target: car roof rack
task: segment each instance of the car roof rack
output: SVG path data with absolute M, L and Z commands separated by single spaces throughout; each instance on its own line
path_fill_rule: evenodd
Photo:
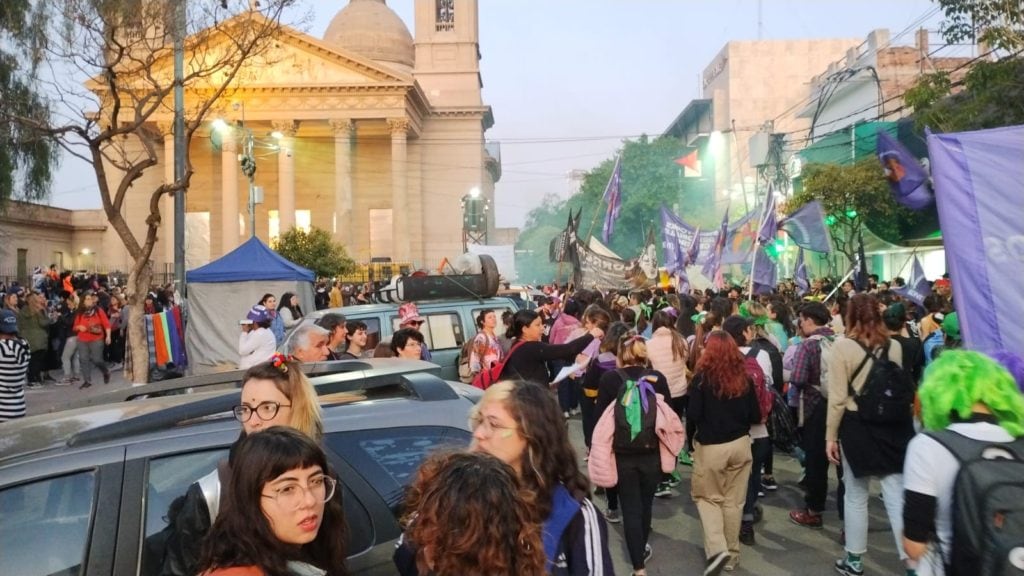
M 384 369 L 361 362 L 354 362 L 350 364 L 363 364 L 365 369 L 373 369 L 373 374 L 367 374 L 365 370 L 328 370 L 335 362 L 317 363 L 303 366 L 304 371 L 310 376 L 318 397 L 346 392 L 381 389 L 389 387 L 400 386 L 410 391 L 413 397 L 429 402 L 459 399 L 460 395 L 446 382 L 436 375 L 425 372 L 409 372 L 408 362 L 394 361 L 385 363 Z M 233 390 L 221 395 L 199 399 L 80 432 L 70 437 L 66 444 L 71 447 L 96 443 L 165 429 L 187 421 L 228 412 L 237 404 L 238 398 Z M 340 376 L 336 379 L 326 379 L 329 375 Z M 423 361 L 424 365 L 433 366 Z

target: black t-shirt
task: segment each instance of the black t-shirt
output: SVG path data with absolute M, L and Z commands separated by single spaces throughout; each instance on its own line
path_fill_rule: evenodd
M 761 422 L 760 409 L 755 391 L 747 378 L 748 385 L 744 393 L 734 398 L 720 398 L 716 396 L 703 375 L 698 374 L 689 388 L 690 400 L 687 409 L 687 437 L 704 445 L 728 443 L 749 434 L 750 426 Z
M 595 405 L 595 416 L 599 420 L 604 412 L 618 397 L 620 391 L 625 382 L 618 370 L 613 369 L 602 374 L 598 386 L 598 395 Z M 657 380 L 653 386 L 655 393 L 661 394 L 667 403 L 671 396 L 666 377 L 659 371 L 641 366 L 629 366 L 621 369 L 630 379 L 637 380 L 646 375 L 656 376 Z

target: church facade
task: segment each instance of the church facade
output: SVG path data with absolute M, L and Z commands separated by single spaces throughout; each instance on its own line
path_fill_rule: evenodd
M 333 18 L 322 39 L 285 26 L 270 51 L 241 70 L 229 94 L 222 98 L 206 127 L 191 141 L 190 156 L 194 172 L 186 198 L 186 261 L 190 269 L 217 258 L 238 246 L 253 233 L 268 243 L 294 226 L 327 230 L 359 262 L 381 257 L 416 268 L 432 267 L 463 252 L 463 200 L 473 193 L 493 204 L 494 186 L 501 172 L 499 155 L 485 141 L 485 131 L 494 123 L 491 108 L 482 102 L 477 0 L 415 0 L 415 38 L 384 0 L 352 0 Z M 174 150 L 171 115 L 157 117 L 154 128 L 164 136 L 162 166 L 148 171 L 134 186 L 141 193 L 128 195 L 124 210 L 129 225 L 140 234 L 149 211 L 148 191 L 173 178 Z M 154 267 L 158 273 L 173 267 L 173 199 L 164 198 L 159 239 L 153 254 Z M 261 200 L 249 214 L 250 184 L 239 163 L 239 154 L 250 150 L 256 162 L 254 182 Z M 112 268 L 130 259 L 123 254 L 106 254 L 102 259 Z M 493 231 L 493 208 L 487 216 L 486 226 Z

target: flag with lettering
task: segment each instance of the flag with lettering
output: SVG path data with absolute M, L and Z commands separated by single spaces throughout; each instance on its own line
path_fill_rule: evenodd
M 798 295 L 802 297 L 810 291 L 810 284 L 806 268 L 804 250 L 803 248 L 799 248 L 794 273 L 794 282 L 796 286 Z
M 685 264 L 687 266 L 696 264 L 699 256 L 700 248 L 700 229 L 698 226 L 694 233 L 689 247 L 685 253 Z
M 663 233 L 662 234 L 662 245 L 666 269 L 671 273 L 677 273 L 686 267 L 684 247 L 680 243 L 680 237 Z M 661 214 L 662 225 L 661 228 L 663 232 L 668 226 L 667 220 L 668 216 L 666 211 L 662 209 Z
M 616 161 L 611 176 L 607 185 L 603 196 L 603 200 L 606 204 L 606 213 L 602 231 L 602 239 L 605 243 L 609 242 L 610 237 L 614 231 L 614 225 L 619 216 L 622 201 L 621 194 L 621 155 L 616 158 Z
M 909 151 L 896 139 L 883 129 L 877 132 L 877 141 L 876 152 L 885 172 L 894 200 L 909 209 L 917 211 L 923 210 L 932 204 L 934 197 L 928 185 L 928 174 Z
M 1021 288 L 1021 271 L 1024 267 L 1024 204 L 1021 193 L 1024 176 L 1024 125 L 959 133 L 926 134 L 940 224 L 945 236 L 945 253 L 961 330 L 966 348 L 990 354 L 998 350 L 1024 351 L 1024 292 Z
M 794 243 L 803 248 L 816 252 L 832 252 L 830 237 L 825 222 L 824 209 L 819 201 L 811 201 L 802 206 L 779 223 L 779 228 L 785 231 L 790 237 Z
M 931 294 L 931 286 L 924 274 L 923 267 L 920 262 L 919 258 L 915 255 L 913 258 L 913 262 L 910 275 L 904 287 L 894 287 L 892 290 L 903 298 L 912 302 L 920 307 L 924 308 L 924 299 Z

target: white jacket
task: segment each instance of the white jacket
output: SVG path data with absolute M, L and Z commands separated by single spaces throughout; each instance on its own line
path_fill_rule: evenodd
M 276 339 L 272 331 L 268 329 L 260 327 L 248 332 L 242 332 L 239 336 L 239 349 L 240 359 L 238 365 L 239 369 L 246 369 L 254 365 L 269 360 L 276 350 Z

